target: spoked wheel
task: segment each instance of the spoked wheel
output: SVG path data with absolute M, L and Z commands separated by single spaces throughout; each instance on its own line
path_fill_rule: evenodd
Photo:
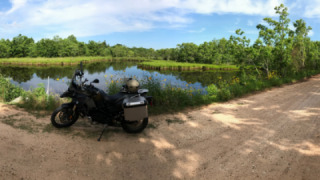
M 60 107 L 57 109 L 52 113 L 51 120 L 52 125 L 58 128 L 68 127 L 75 123 L 78 119 L 79 118 L 79 114 L 73 111 L 73 109 L 69 107 Z
M 148 123 L 148 118 L 145 118 L 140 120 L 134 121 L 123 121 L 122 124 L 121 123 L 123 129 L 128 133 L 139 133 L 141 132 L 147 127 Z

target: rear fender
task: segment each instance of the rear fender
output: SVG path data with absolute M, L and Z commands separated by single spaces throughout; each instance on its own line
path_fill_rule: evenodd
M 153 97 L 151 96 L 145 96 L 145 97 L 147 100 L 149 105 L 152 106 L 153 104 Z

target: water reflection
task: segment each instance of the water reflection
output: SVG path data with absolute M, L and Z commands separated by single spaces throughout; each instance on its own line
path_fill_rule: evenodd
M 185 72 L 155 71 L 151 71 L 139 69 L 135 63 L 131 62 L 120 63 L 118 62 L 96 62 L 98 63 L 84 64 L 84 77 L 91 81 L 96 78 L 101 81 L 96 86 L 105 90 L 107 86 L 105 82 L 110 81 L 110 78 L 117 80 L 121 78 L 135 77 L 139 80 L 145 80 L 150 77 L 159 79 L 162 83 L 167 84 L 169 83 L 175 86 L 183 88 L 187 86 L 196 89 L 203 89 L 210 84 L 215 83 L 221 80 L 230 80 L 236 75 L 237 71 L 201 71 Z M 36 87 L 39 83 L 43 83 L 47 87 L 49 82 L 50 92 L 60 93 L 67 89 L 67 85 L 73 74 L 77 66 L 68 66 L 38 67 L 33 66 L 31 67 L 27 66 L 22 67 L 16 66 L 0 66 L 0 73 L 6 77 L 12 78 L 12 83 L 19 85 L 28 91 L 32 87 Z

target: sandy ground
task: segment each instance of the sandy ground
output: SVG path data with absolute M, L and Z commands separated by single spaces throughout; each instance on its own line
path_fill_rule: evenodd
M 307 81 L 270 90 L 227 102 L 215 104 L 193 110 L 173 114 L 150 117 L 150 126 L 143 133 L 136 135 L 127 134 L 120 128 L 109 128 L 100 143 L 96 140 L 103 127 L 99 125 L 89 126 L 85 119 L 80 119 L 75 125 L 68 129 L 58 130 L 50 126 L 49 116 L 41 117 L 23 111 L 8 105 L 0 104 L 0 179 L 136 179 L 227 179 L 303 179 L 307 180 L 320 179 L 320 76 L 315 76 Z

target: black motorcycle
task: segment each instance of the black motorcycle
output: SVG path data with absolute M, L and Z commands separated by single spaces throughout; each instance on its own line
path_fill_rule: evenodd
M 78 120 L 79 116 L 86 117 L 93 123 L 103 123 L 105 126 L 98 140 L 99 142 L 103 133 L 107 126 L 121 126 L 127 133 L 138 133 L 143 131 L 148 124 L 148 104 L 152 104 L 152 97 L 147 95 L 149 89 L 139 89 L 139 83 L 135 80 L 131 78 L 127 80 L 125 84 L 122 86 L 122 90 L 118 93 L 114 95 L 108 95 L 102 90 L 95 87 L 92 83 L 99 83 L 98 78 L 86 85 L 87 80 L 82 81 L 83 75 L 84 75 L 82 61 L 80 64 L 80 70 L 76 70 L 71 81 L 67 91 L 60 95 L 60 98 L 70 97 L 73 100 L 69 103 L 63 104 L 52 113 L 51 119 L 52 125 L 58 128 L 68 127 L 74 124 Z

